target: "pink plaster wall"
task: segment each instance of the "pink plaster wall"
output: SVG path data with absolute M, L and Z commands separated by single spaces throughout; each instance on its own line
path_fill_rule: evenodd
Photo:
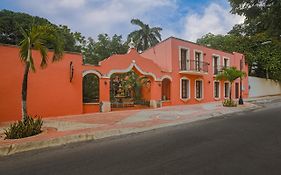
M 169 68 L 172 70 L 171 74 L 172 78 L 171 89 L 171 105 L 188 104 L 204 103 L 208 102 L 217 101 L 214 97 L 214 84 L 215 76 L 213 76 L 213 70 L 212 55 L 215 54 L 220 56 L 220 64 L 223 65 L 223 57 L 226 57 L 230 59 L 230 66 L 234 66 L 240 69 L 240 60 L 243 56 L 243 54 L 235 53 L 229 53 L 218 50 L 213 49 L 198 45 L 194 43 L 171 37 L 166 40 L 162 42 L 155 46 L 155 48 L 151 48 L 143 53 L 141 54 L 153 60 L 161 60 L 161 54 L 165 53 L 167 52 L 167 48 L 171 48 L 171 54 L 166 55 L 163 59 L 167 61 L 159 63 L 160 67 Z M 194 61 L 194 51 L 198 50 L 203 52 L 203 61 L 211 64 L 208 67 L 208 74 L 201 75 L 181 74 L 179 72 L 179 47 L 185 47 L 189 49 L 190 53 L 190 59 Z M 180 80 L 183 76 L 190 80 L 190 94 L 191 98 L 185 101 L 180 99 Z M 195 79 L 203 79 L 203 99 L 199 100 L 195 99 Z M 242 96 L 247 97 L 248 95 L 248 76 L 243 81 L 243 85 L 245 89 Z M 222 81 L 220 84 L 220 100 L 224 100 L 224 84 Z M 234 98 L 235 89 L 233 84 L 232 89 L 232 97 Z M 243 71 L 248 72 L 248 67 L 245 65 Z M 170 64 L 171 61 L 171 65 L 164 65 L 166 64 Z M 239 80 L 234 81 L 239 83 Z
M 162 70 L 169 72 L 173 71 L 172 70 L 172 58 L 171 60 L 172 53 L 172 49 L 171 40 L 166 40 L 168 41 L 162 42 L 151 48 L 150 48 L 141 54 L 144 57 L 148 58 L 152 60 L 162 68 Z
M 65 53 L 61 61 L 52 63 L 50 58 L 48 62 L 48 65 L 46 69 L 41 69 L 39 65 L 40 63 L 39 51 L 32 51 L 36 68 L 36 72 L 30 71 L 29 75 L 28 86 L 27 107 L 28 113 L 34 116 L 35 115 L 42 117 L 56 116 L 82 113 L 82 57 L 80 54 L 71 54 Z M 19 48 L 15 46 L 0 45 L 0 63 L 1 67 L 0 72 L 0 122 L 6 121 L 17 120 L 21 120 L 21 91 L 24 68 L 24 66 L 21 62 L 19 56 Z M 72 82 L 70 82 L 70 63 L 72 60 L 74 67 L 74 76 Z M 49 52 L 48 55 L 51 59 L 52 52 Z

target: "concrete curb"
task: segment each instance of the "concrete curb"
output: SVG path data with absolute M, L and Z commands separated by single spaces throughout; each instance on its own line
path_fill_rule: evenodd
M 226 112 L 214 112 L 207 115 L 205 114 L 196 117 L 191 119 L 179 121 L 168 123 L 142 128 L 133 128 L 115 129 L 103 131 L 99 131 L 95 132 L 79 134 L 69 135 L 57 138 L 56 138 L 40 141 L 29 142 L 23 143 L 6 145 L 0 146 L 0 156 L 5 156 L 17 153 L 22 152 L 38 149 L 46 148 L 51 147 L 63 145 L 70 143 L 72 143 L 84 141 L 95 140 L 109 137 L 133 134 L 139 133 L 152 130 L 166 127 L 173 126 L 190 123 L 197 121 L 204 120 L 216 117 L 221 116 L 238 112 L 249 111 L 255 109 L 260 108 L 260 106 L 254 105 L 255 106 L 247 107 L 247 108 L 231 110 Z

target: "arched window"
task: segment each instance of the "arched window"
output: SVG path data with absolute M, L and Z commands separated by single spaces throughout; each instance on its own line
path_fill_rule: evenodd
M 83 77 L 83 103 L 94 103 L 99 102 L 99 80 L 98 76 L 92 73 L 89 73 Z

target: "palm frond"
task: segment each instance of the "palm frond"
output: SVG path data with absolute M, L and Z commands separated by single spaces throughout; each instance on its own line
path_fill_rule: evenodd
M 162 28 L 158 27 L 149 28 L 151 27 L 147 24 L 144 24 L 143 22 L 138 19 L 132 19 L 131 22 L 132 24 L 137 25 L 141 28 L 140 29 L 132 32 L 128 35 L 128 41 L 131 37 L 134 40 L 137 46 L 137 49 L 143 51 L 153 46 L 161 41 L 161 36 L 160 31 L 162 31 Z
M 137 19 L 132 19 L 131 22 L 131 24 L 137 25 L 141 27 L 143 30 L 145 27 L 145 25 L 141 20 Z
M 22 61 L 30 64 L 30 68 L 35 72 L 35 68 L 31 51 L 32 48 L 39 51 L 41 55 L 41 65 L 40 63 L 41 68 L 43 68 L 47 65 L 48 51 L 47 45 L 53 49 L 54 51 L 52 59 L 54 61 L 56 61 L 62 58 L 63 54 L 63 47 L 64 43 L 61 41 L 63 41 L 58 34 L 58 33 L 53 27 L 48 25 L 43 25 L 45 26 L 32 26 L 30 31 L 28 32 L 22 31 L 24 38 L 20 43 L 20 56 Z
M 236 67 L 232 67 L 228 68 L 224 68 L 217 76 L 216 74 L 216 80 L 226 80 L 230 82 L 230 83 L 234 82 L 237 78 L 242 78 L 246 75 L 245 73 L 241 71 L 236 69 Z

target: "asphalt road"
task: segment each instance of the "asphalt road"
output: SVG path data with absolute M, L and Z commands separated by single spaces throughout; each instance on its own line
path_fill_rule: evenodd
M 114 174 L 119 175 L 142 175 L 151 174 L 168 175 L 172 174 L 181 175 L 190 175 L 194 174 L 203 175 L 241 175 L 245 174 L 252 175 L 281 175 L 281 103 L 276 102 L 266 106 L 264 109 L 245 113 L 240 113 L 206 120 L 179 126 L 160 129 L 144 133 L 106 139 L 101 140 L 74 144 L 47 149 L 28 152 L 0 158 L 0 175 L 16 174 L 23 175 L 28 174 L 32 175 L 36 174 L 67 175 L 75 174 L 108 175 Z

